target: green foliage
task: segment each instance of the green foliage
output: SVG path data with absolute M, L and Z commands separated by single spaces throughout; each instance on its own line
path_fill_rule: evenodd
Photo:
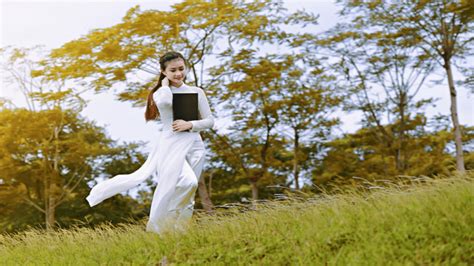
M 44 220 L 48 213 L 55 216 L 57 225 L 64 227 L 86 222 L 92 225 L 105 220 L 114 222 L 123 221 L 131 216 L 142 217 L 146 213 L 133 214 L 132 207 L 136 205 L 133 201 L 118 197 L 104 204 L 99 208 L 90 209 L 85 200 L 90 188 L 87 184 L 97 176 L 110 176 L 117 172 L 132 172 L 145 160 L 141 154 L 138 161 L 131 161 L 131 156 L 135 153 L 136 145 L 117 146 L 105 133 L 103 129 L 81 117 L 75 111 L 57 109 L 37 111 L 32 111 L 24 109 L 1 109 L 0 114 L 0 176 L 0 211 L 2 215 L 0 219 L 0 229 L 7 232 L 22 230 L 30 226 L 44 226 Z M 113 160 L 115 164 L 113 168 L 107 167 L 107 160 Z M 120 153 L 127 154 L 128 159 L 119 157 Z M 54 203 L 50 203 L 52 198 Z
M 189 62 L 195 85 L 205 88 L 211 82 L 205 82 L 202 70 L 204 70 L 204 60 L 214 54 L 225 56 L 229 52 L 233 53 L 233 46 L 241 42 L 251 45 L 257 42 L 278 42 L 298 38 L 299 34 L 284 31 L 279 27 L 281 23 L 289 25 L 306 25 L 317 22 L 315 16 L 302 10 L 286 16 L 282 1 L 272 1 L 268 0 L 253 2 L 231 1 L 207 1 L 187 0 L 172 5 L 170 11 L 150 10 L 141 11 L 139 4 L 130 9 L 119 24 L 103 29 L 94 29 L 84 36 L 66 43 L 60 47 L 52 50 L 48 57 L 40 61 L 40 67 L 34 71 L 48 80 L 75 80 L 87 83 L 88 88 L 100 92 L 107 91 L 116 84 L 125 84 L 126 91 L 118 92 L 120 101 L 133 101 L 134 106 L 144 106 L 147 89 L 154 83 L 159 73 L 158 57 L 166 51 L 175 50 L 182 52 Z M 136 82 L 134 76 L 138 73 L 152 74 L 151 79 L 145 84 Z
M 334 187 L 354 184 L 357 178 L 372 180 L 390 179 L 400 175 L 407 176 L 428 176 L 432 177 L 448 175 L 455 172 L 455 159 L 452 150 L 454 139 L 452 131 L 448 130 L 447 125 L 442 128 L 436 127 L 430 131 L 427 124 L 422 120 L 412 120 L 413 126 L 405 139 L 407 147 L 406 160 L 407 168 L 406 172 L 401 172 L 396 168 L 397 145 L 390 146 L 376 138 L 377 128 L 363 128 L 352 134 L 347 134 L 343 136 L 325 144 L 327 151 L 323 159 L 313 173 L 314 183 L 320 185 L 326 185 Z M 465 136 L 462 142 L 473 145 L 474 137 L 474 127 L 464 127 Z M 472 169 L 472 151 L 466 150 L 467 165 Z M 384 126 L 387 131 L 392 131 L 395 125 Z M 466 144 L 466 148 L 471 147 Z

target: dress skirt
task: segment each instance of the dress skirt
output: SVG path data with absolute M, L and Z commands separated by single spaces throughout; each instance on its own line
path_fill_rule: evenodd
M 171 130 L 159 131 L 158 140 L 142 166 L 131 174 L 120 174 L 99 183 L 92 188 L 86 199 L 91 207 L 96 205 L 108 198 L 137 186 L 151 176 L 158 183 L 154 193 L 148 222 L 145 230 L 161 234 L 168 231 L 185 230 L 192 217 L 195 195 L 205 159 L 205 150 L 201 135 L 197 132 L 175 132 Z

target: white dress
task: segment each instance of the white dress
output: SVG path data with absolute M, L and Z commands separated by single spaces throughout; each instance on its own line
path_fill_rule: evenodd
M 153 94 L 153 98 L 158 108 L 161 118 L 162 126 L 158 132 L 157 141 L 144 164 L 132 174 L 120 174 L 99 183 L 92 188 L 86 199 L 91 207 L 95 206 L 104 200 L 134 187 L 151 177 L 158 183 L 153 196 L 148 223 L 145 231 L 157 232 L 160 236 L 163 232 L 175 230 L 185 230 L 187 223 L 191 220 L 194 204 L 194 198 L 205 160 L 206 151 L 199 131 L 214 127 L 214 120 L 204 91 L 198 87 L 183 83 L 180 87 L 166 86 L 161 87 Z M 173 115 L 172 108 L 172 93 L 197 93 L 200 119 L 189 121 L 194 125 L 189 132 L 185 131 L 177 132 L 172 130 Z

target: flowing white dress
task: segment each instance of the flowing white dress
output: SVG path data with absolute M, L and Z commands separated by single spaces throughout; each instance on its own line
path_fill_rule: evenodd
M 185 230 L 187 223 L 191 220 L 194 204 L 194 198 L 205 160 L 205 147 L 199 131 L 214 127 L 214 121 L 205 92 L 199 87 L 188 85 L 184 83 L 179 87 L 163 86 L 152 95 L 160 113 L 162 125 L 159 131 L 155 145 L 142 166 L 131 174 L 120 174 L 99 183 L 92 188 L 86 199 L 91 207 L 95 206 L 104 200 L 134 187 L 151 177 L 158 183 L 153 198 L 146 230 L 160 234 L 174 230 Z M 198 93 L 199 120 L 189 121 L 194 125 L 190 131 L 175 132 L 172 128 L 173 117 L 172 106 L 173 93 Z

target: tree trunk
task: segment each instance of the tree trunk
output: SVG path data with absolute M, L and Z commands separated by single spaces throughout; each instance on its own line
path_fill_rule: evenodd
M 48 230 L 52 230 L 55 226 L 55 202 L 56 204 L 54 196 L 52 193 L 49 194 L 51 195 L 48 195 L 48 205 L 46 208 L 46 229 Z M 50 191 L 51 192 L 51 188 Z
M 293 169 L 294 175 L 295 189 L 297 190 L 301 189 L 299 187 L 299 177 L 298 158 L 299 139 L 299 138 L 297 130 L 295 128 L 294 133 L 294 152 Z
M 255 181 L 250 181 L 251 185 L 252 193 L 252 207 L 255 208 L 255 204 L 258 199 L 258 191 L 257 182 Z
M 202 205 L 206 211 L 206 212 L 211 213 L 213 212 L 213 204 L 208 193 L 205 182 L 204 178 L 200 178 L 199 182 L 198 183 L 198 190 Z
M 456 160 L 457 170 L 463 173 L 465 170 L 463 153 L 463 149 L 462 136 L 458 117 L 457 104 L 457 94 L 453 79 L 452 71 L 451 66 L 450 60 L 445 60 L 445 64 L 444 66 L 447 73 L 449 89 L 450 90 L 451 108 L 451 116 L 454 129 L 454 135 L 456 150 Z
M 396 167 L 399 174 L 405 174 L 406 166 L 406 161 L 405 138 L 405 126 L 406 122 L 405 115 L 405 109 L 407 105 L 406 102 L 406 95 L 404 92 L 400 92 L 399 106 L 400 119 L 398 131 L 399 131 L 399 137 L 398 141 L 397 154 L 396 159 L 397 157 Z
M 54 152 L 53 162 L 52 175 L 46 176 L 45 197 L 45 207 L 46 229 L 49 230 L 53 229 L 55 226 L 55 210 L 57 206 L 56 199 L 56 194 L 57 196 L 60 190 L 56 184 L 61 179 L 60 175 L 59 164 L 60 159 L 59 146 L 59 134 L 61 130 L 63 123 L 63 118 L 64 114 L 62 113 L 60 125 L 54 128 L 55 154 Z

